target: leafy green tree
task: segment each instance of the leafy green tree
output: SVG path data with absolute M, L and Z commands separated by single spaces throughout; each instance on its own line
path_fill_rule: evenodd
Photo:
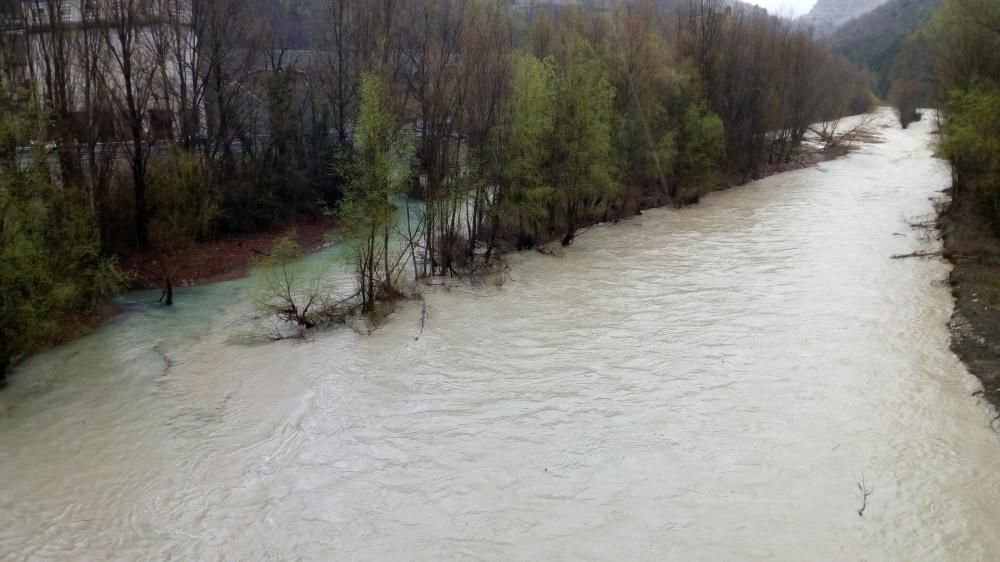
M 0 382 L 4 379 L 12 363 L 20 356 L 73 335 L 92 319 L 99 295 L 117 287 L 119 277 L 113 263 L 101 256 L 94 226 L 83 191 L 73 184 L 60 184 L 49 168 L 49 159 L 45 149 L 44 117 L 37 109 L 36 101 L 22 92 L 14 92 L 0 79 L 0 265 Z
M 544 168 L 547 157 L 547 142 L 553 132 L 555 103 L 555 68 L 553 59 L 542 60 L 530 55 L 514 54 L 512 58 L 512 77 L 510 93 L 502 112 L 500 124 L 493 129 L 490 141 L 494 172 L 495 188 L 490 214 L 492 225 L 486 259 L 490 259 L 500 232 L 517 232 L 520 248 L 532 246 L 537 224 L 545 217 L 545 203 L 552 197 L 553 189 L 548 183 Z
M 549 139 L 550 155 L 548 184 L 553 186 L 554 192 L 550 202 L 550 215 L 560 215 L 563 223 L 562 245 L 573 243 L 580 220 L 597 205 L 617 195 L 617 187 L 614 181 L 614 165 L 611 139 L 614 91 L 605 73 L 603 62 L 591 45 L 581 38 L 577 38 L 567 59 L 557 71 L 554 127 Z M 554 221 L 549 228 L 555 227 Z
M 620 169 L 625 191 L 623 206 L 627 205 L 641 193 L 656 190 L 666 193 L 676 152 L 676 128 L 679 111 L 676 101 L 687 80 L 674 60 L 673 51 L 661 32 L 661 16 L 650 2 L 618 5 L 613 21 L 615 34 L 608 55 L 609 76 L 615 89 L 615 115 L 613 132 L 616 161 Z
M 996 88 L 991 90 L 977 89 L 967 92 L 956 91 L 948 101 L 949 114 L 943 125 L 942 150 L 959 172 L 959 190 L 971 190 L 982 212 L 992 223 L 994 230 L 1000 235 L 1000 89 Z
M 413 151 L 407 135 L 401 133 L 393 115 L 389 90 L 383 79 L 373 73 L 367 72 L 361 76 L 359 87 L 359 109 L 353 137 L 353 156 L 345 171 L 348 178 L 340 208 L 340 215 L 354 245 L 359 287 L 365 313 L 372 311 L 378 299 L 395 292 L 400 260 L 393 256 L 392 235 L 396 223 L 395 202 L 405 195 L 406 185 L 411 175 L 410 160 Z
M 961 199 L 968 198 L 1000 235 L 1000 6 L 990 0 L 946 0 L 926 30 L 935 55 L 935 68 L 945 115 L 942 125 L 942 149 L 952 164 L 956 178 L 955 197 Z
M 941 8 L 931 21 L 926 32 L 930 37 L 935 58 L 935 76 L 945 97 L 957 90 L 970 91 L 976 88 L 994 89 L 1000 84 L 1000 7 L 992 0 L 945 0 Z
M 697 202 L 701 195 L 712 186 L 725 150 L 725 132 L 722 120 L 703 104 L 691 104 L 684 114 L 677 132 L 677 155 L 674 165 L 674 174 L 677 185 L 676 203 L 681 204 Z

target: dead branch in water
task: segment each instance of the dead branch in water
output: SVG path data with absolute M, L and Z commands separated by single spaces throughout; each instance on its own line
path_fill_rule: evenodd
M 866 483 L 864 474 L 862 474 L 862 478 L 860 482 L 857 483 L 859 490 L 862 495 L 862 505 L 858 511 L 859 517 L 863 517 L 865 511 L 867 507 L 867 500 L 873 492 L 873 488 L 868 486 Z
M 839 149 L 850 151 L 858 144 L 883 142 L 883 138 L 875 131 L 874 126 L 878 116 L 873 113 L 864 117 L 853 126 L 846 130 L 840 130 L 840 119 L 823 123 L 818 127 L 809 127 L 810 131 L 817 136 L 822 146 L 822 151 L 829 152 Z
M 422 308 L 420 322 L 420 330 L 418 336 L 414 338 L 416 342 L 422 335 L 424 331 L 425 327 L 427 312 L 427 304 L 421 295 L 420 299 L 422 302 Z
M 934 252 L 925 252 L 917 251 L 909 254 L 899 254 L 891 256 L 892 259 L 925 258 L 942 257 L 942 253 L 940 251 Z
M 1000 264 L 1000 261 L 994 259 L 994 255 L 986 252 L 970 253 L 958 253 L 953 251 L 943 252 L 940 251 L 928 252 L 917 251 L 909 254 L 901 254 L 890 256 L 894 259 L 923 258 L 930 258 L 941 257 L 956 262 L 961 261 L 987 265 Z
M 933 230 L 937 229 L 937 225 L 932 219 L 927 221 L 915 222 L 909 222 L 907 223 L 910 228 L 917 230 Z

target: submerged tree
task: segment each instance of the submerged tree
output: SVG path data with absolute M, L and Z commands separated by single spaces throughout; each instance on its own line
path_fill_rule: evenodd
M 176 258 L 196 242 L 203 240 L 207 237 L 219 212 L 219 196 L 214 192 L 208 168 L 199 156 L 186 152 L 176 151 L 167 157 L 154 163 L 149 172 L 150 184 L 153 188 L 150 195 L 151 218 L 149 224 L 150 247 L 158 254 L 164 286 L 161 300 L 168 306 L 173 305 L 173 293 Z
M 896 77 L 891 86 L 889 92 L 889 101 L 896 109 L 899 121 L 903 129 L 907 129 L 909 125 L 919 118 L 917 110 L 917 93 L 913 78 L 908 76 Z
M 284 322 L 288 322 L 302 329 L 314 328 L 318 323 L 324 299 L 322 272 L 312 268 L 303 261 L 304 253 L 292 231 L 279 238 L 274 242 L 267 252 L 261 255 L 257 262 L 260 278 L 260 287 L 255 296 L 255 300 L 260 308 Z
M 396 293 L 396 283 L 400 270 L 401 255 L 394 255 L 392 242 L 396 221 L 396 202 L 405 195 L 406 186 L 410 176 L 411 145 L 396 123 L 387 84 L 373 72 L 365 72 L 360 79 L 359 110 L 353 137 L 353 154 L 346 171 L 348 181 L 340 207 L 340 214 L 354 248 L 359 287 L 364 311 L 370 312 L 379 298 Z

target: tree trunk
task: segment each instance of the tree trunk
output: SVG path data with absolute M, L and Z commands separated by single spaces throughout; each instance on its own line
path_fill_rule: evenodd
M 6 345 L 0 339 L 0 387 L 6 384 L 6 378 L 11 362 L 10 352 L 6 349 Z
M 393 291 L 390 265 L 389 250 L 390 236 L 389 227 L 385 226 L 383 229 L 383 240 L 384 274 L 385 276 L 383 292 Z
M 484 258 L 484 263 L 488 265 L 491 260 L 493 252 L 495 248 L 497 237 L 497 233 L 499 229 L 499 216 L 495 210 L 493 217 L 490 236 Z
M 141 133 L 133 137 L 138 139 L 132 164 L 132 168 L 135 205 L 135 224 L 136 244 L 139 249 L 145 249 L 148 245 L 149 240 L 146 211 L 145 190 L 145 179 L 143 171 L 143 164 L 141 141 Z
M 163 292 L 161 294 L 160 301 L 166 306 L 173 306 L 173 288 L 172 279 L 169 275 L 165 277 L 165 284 Z
M 575 237 L 576 225 L 576 214 L 574 205 L 569 205 L 567 209 L 567 230 L 561 242 L 562 246 L 567 246 L 573 243 Z
M 166 281 L 166 295 L 165 306 L 173 306 L 173 287 L 172 280 L 169 276 Z

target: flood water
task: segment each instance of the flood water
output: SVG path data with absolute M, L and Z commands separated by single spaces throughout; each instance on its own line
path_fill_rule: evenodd
M 887 141 L 817 168 L 790 172 L 706 198 L 701 205 L 681 211 L 653 210 L 624 223 L 589 229 L 560 259 L 532 253 L 512 257 L 511 279 L 503 287 L 439 289 L 427 295 L 426 325 L 420 338 L 421 306 L 408 303 L 371 336 L 337 328 L 305 341 L 249 346 L 233 335 L 248 329 L 247 280 L 182 291 L 173 310 L 156 307 L 150 294 L 129 295 L 130 313 L 90 336 L 35 358 L 21 368 L 0 398 L 0 557 L 12 560 L 510 559 L 707 560 L 1000 560 L 1000 438 L 990 426 L 991 410 L 971 394 L 980 386 L 949 350 L 947 265 L 939 260 L 891 260 L 890 255 L 937 247 L 906 223 L 928 214 L 950 177 L 946 165 L 932 158 L 929 122 L 881 130 Z M 871 492 L 862 518 L 858 483 L 863 478 Z

